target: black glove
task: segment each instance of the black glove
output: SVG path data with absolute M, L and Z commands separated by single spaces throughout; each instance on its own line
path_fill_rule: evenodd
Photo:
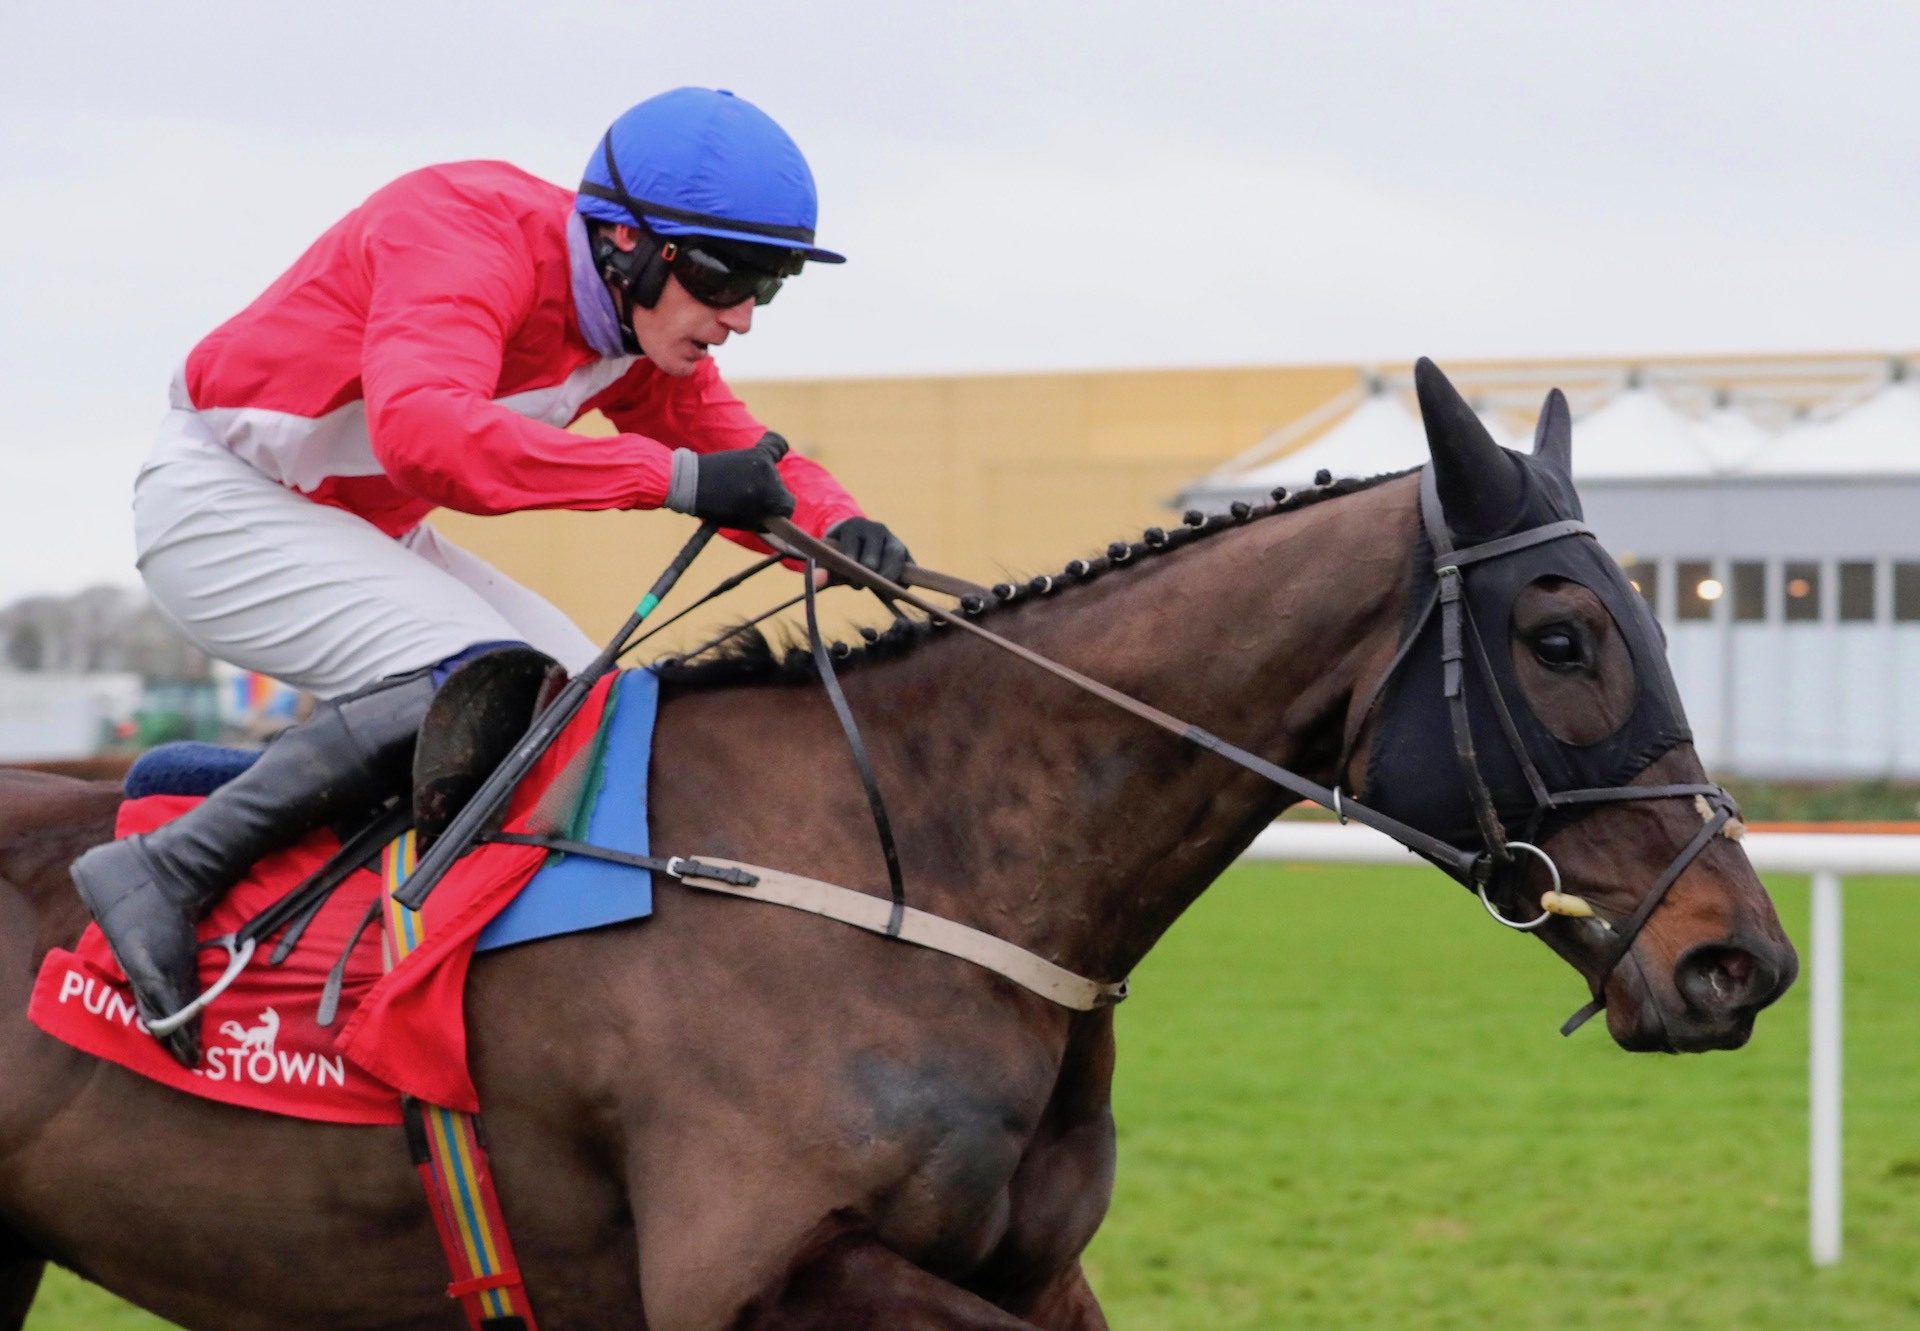
M 684 510 L 698 518 L 739 530 L 760 530 L 769 517 L 791 517 L 797 502 L 777 470 L 776 462 L 786 451 L 786 442 L 770 431 L 754 447 L 713 452 L 698 456 L 692 499 Z
M 826 541 L 867 569 L 890 581 L 899 582 L 911 556 L 905 544 L 883 524 L 865 517 L 852 517 L 837 523 L 825 536 Z

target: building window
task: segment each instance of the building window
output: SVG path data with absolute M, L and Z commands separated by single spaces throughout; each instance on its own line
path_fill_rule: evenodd
M 1843 622 L 1873 622 L 1876 617 L 1875 603 L 1876 599 L 1877 565 L 1869 562 L 1843 562 L 1838 565 L 1839 585 L 1839 619 Z
M 1654 560 L 1627 559 L 1621 566 L 1630 584 L 1643 598 L 1656 617 L 1659 613 L 1658 592 L 1658 565 Z
M 1750 561 L 1734 562 L 1731 567 L 1732 601 L 1732 618 L 1739 622 L 1763 622 L 1766 618 L 1765 578 L 1765 563 Z
M 1785 619 L 1789 622 L 1815 622 L 1821 618 L 1821 569 L 1818 563 L 1806 561 L 1784 563 L 1782 574 L 1782 583 L 1784 595 Z
M 1713 604 L 1724 596 L 1725 589 L 1723 584 L 1714 574 L 1712 563 L 1703 561 L 1680 561 L 1676 565 L 1677 618 L 1684 621 L 1710 620 L 1713 616 Z
M 1920 563 L 1896 563 L 1893 567 L 1893 605 L 1894 619 L 1899 622 L 1920 622 Z

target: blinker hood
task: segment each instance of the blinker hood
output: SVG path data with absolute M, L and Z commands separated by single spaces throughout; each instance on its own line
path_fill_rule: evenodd
M 1624 786 L 1691 735 L 1667 664 L 1662 636 L 1649 608 L 1598 542 L 1585 533 L 1564 535 L 1460 564 L 1464 658 L 1459 666 L 1475 760 L 1507 839 L 1537 842 L 1593 811 L 1594 803 L 1544 808 L 1529 785 L 1519 747 L 1550 794 Z M 1430 465 L 1421 474 L 1423 530 L 1415 551 L 1408 619 L 1402 630 L 1403 660 L 1382 694 L 1367 764 L 1365 803 L 1463 850 L 1484 847 L 1445 692 L 1440 594 L 1442 555 L 1583 516 L 1567 467 L 1565 404 L 1560 400 L 1561 438 L 1528 456 L 1498 447 L 1479 429 L 1486 448 L 1463 449 L 1477 468 L 1511 468 L 1474 489 L 1512 501 L 1509 514 L 1463 533 L 1452 530 L 1439 500 L 1447 480 L 1461 487 L 1461 456 L 1450 457 L 1451 477 L 1435 476 L 1446 469 Z M 1590 744 L 1560 740 L 1535 714 L 1515 671 L 1509 644 L 1516 602 L 1527 585 L 1543 577 L 1564 579 L 1592 591 L 1612 617 L 1632 663 L 1636 693 L 1629 716 L 1613 732 Z M 1422 385 L 1422 406 L 1437 459 L 1445 443 Z M 1516 733 L 1510 738 L 1494 700 L 1496 690 Z M 1436 516 L 1446 533 L 1436 542 L 1432 528 Z M 1447 394 L 1458 397 L 1435 370 Z

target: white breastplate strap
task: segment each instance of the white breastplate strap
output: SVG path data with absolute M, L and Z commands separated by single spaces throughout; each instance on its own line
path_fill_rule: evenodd
M 997 937 L 908 906 L 895 938 L 954 956 L 994 972 L 1059 1005 L 1077 1011 L 1091 1011 L 1117 1003 L 1128 995 L 1127 981 L 1104 983 L 1081 977 Z M 893 910 L 891 901 L 832 884 L 758 866 L 704 856 L 683 860 L 677 878 L 686 885 L 738 898 L 776 904 L 819 915 L 871 932 L 886 935 Z M 719 866 L 744 871 L 758 880 L 746 887 L 699 874 L 702 866 Z

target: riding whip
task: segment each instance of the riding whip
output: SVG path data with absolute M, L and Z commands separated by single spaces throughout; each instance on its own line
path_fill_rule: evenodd
M 417 911 L 447 871 L 476 840 L 551 742 L 577 713 L 596 684 L 613 669 L 632 635 L 655 609 L 718 530 L 716 523 L 704 521 L 636 606 L 633 613 L 589 666 L 569 681 L 419 861 L 413 873 L 393 896 L 406 908 Z M 775 437 L 756 445 L 778 462 L 787 450 L 786 442 Z

